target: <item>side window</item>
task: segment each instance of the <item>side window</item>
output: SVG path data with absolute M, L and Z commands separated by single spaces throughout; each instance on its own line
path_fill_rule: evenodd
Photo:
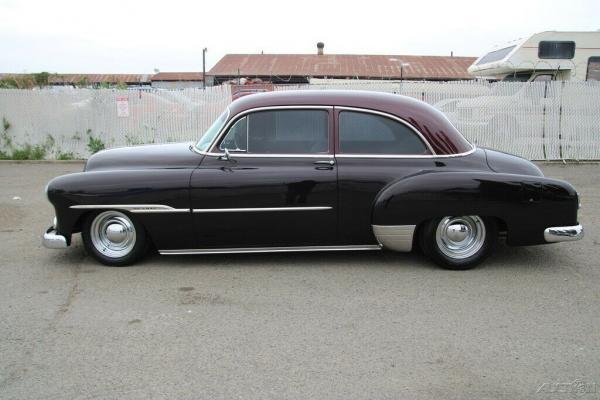
M 248 137 L 247 122 L 247 117 L 243 117 L 234 123 L 235 124 L 230 128 L 225 137 L 221 142 L 219 149 L 223 151 L 223 150 L 227 149 L 231 152 L 247 152 Z
M 339 115 L 339 136 L 340 152 L 348 154 L 385 154 L 408 155 L 418 155 L 431 154 L 425 144 L 413 130 L 404 124 L 383 116 L 361 112 L 343 111 Z
M 260 111 L 247 115 L 248 132 L 247 153 L 262 154 L 302 154 L 327 153 L 329 149 L 328 111 L 324 110 L 275 110 L 271 111 Z
M 600 81 L 600 57 L 589 57 L 588 62 L 586 80 L 589 80 Z
M 540 41 L 538 49 L 538 57 L 541 59 L 573 59 L 575 52 L 575 42 L 571 41 Z

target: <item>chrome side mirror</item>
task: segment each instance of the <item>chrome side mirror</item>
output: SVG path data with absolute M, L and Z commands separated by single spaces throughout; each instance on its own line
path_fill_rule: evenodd
M 230 153 L 228 149 L 224 149 L 224 154 L 219 157 L 219 160 L 227 161 L 231 161 L 231 158 Z

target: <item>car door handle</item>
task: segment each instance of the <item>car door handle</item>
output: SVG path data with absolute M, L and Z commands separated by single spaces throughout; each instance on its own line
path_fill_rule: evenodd
M 317 165 L 326 165 L 331 166 L 335 165 L 335 161 L 333 160 L 328 160 L 326 161 L 315 161 L 314 164 Z

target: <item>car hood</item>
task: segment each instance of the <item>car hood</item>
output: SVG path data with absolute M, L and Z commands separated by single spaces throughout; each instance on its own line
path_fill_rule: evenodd
M 202 156 L 192 150 L 193 143 L 175 143 L 171 144 L 148 145 L 118 148 L 100 151 L 89 158 L 86 164 L 85 171 L 97 171 L 130 169 L 183 168 L 194 168 L 200 163 Z

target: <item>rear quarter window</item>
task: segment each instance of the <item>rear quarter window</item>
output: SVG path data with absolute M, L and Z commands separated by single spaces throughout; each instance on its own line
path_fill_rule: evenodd
M 384 116 L 362 112 L 342 111 L 339 115 L 339 141 L 340 153 L 351 154 L 370 154 L 420 155 L 431 154 L 424 142 L 410 127 L 393 119 Z

